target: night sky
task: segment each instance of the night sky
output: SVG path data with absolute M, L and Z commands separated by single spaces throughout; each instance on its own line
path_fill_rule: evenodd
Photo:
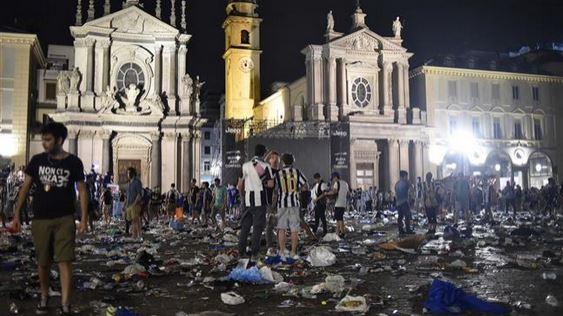
M 362 7 L 367 16 L 367 23 L 370 29 L 383 36 L 392 36 L 391 27 L 394 17 L 400 16 L 404 27 L 403 31 L 404 45 L 415 54 L 411 61 L 411 66 L 416 66 L 438 54 L 463 52 L 470 49 L 500 51 L 517 50 L 520 46 L 551 41 L 563 41 L 563 0 L 395 0 L 391 1 L 375 0 L 362 0 Z M 259 14 L 264 19 L 261 29 L 262 53 L 262 85 L 267 88 L 273 81 L 293 81 L 304 74 L 304 58 L 299 51 L 309 44 L 320 44 L 325 29 L 327 12 L 332 9 L 334 14 L 336 31 L 347 31 L 351 23 L 350 16 L 355 7 L 355 0 L 260 0 Z M 224 49 L 224 36 L 221 26 L 225 16 L 225 0 L 188 0 L 188 33 L 194 35 L 190 44 L 188 71 L 193 75 L 199 74 L 208 83 L 207 87 L 215 91 L 223 91 L 224 65 L 221 57 Z M 38 34 L 43 48 L 50 44 L 62 44 L 71 45 L 72 41 L 68 26 L 74 25 L 76 0 L 25 0 L 21 1 L 5 1 L 0 12 L 0 26 L 16 26 Z M 163 0 L 163 19 L 168 20 L 169 0 Z M 144 0 L 148 12 L 154 12 L 154 0 Z M 103 1 L 97 0 L 97 16 L 103 13 Z M 112 12 L 121 7 L 121 1 L 112 0 Z M 86 11 L 88 0 L 83 0 L 83 7 Z M 180 21 L 179 8 L 177 8 L 177 21 Z

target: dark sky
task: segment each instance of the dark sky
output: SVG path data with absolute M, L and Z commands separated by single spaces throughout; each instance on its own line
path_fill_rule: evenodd
M 419 65 L 429 58 L 438 54 L 459 52 L 470 49 L 501 51 L 513 50 L 523 45 L 549 41 L 563 41 L 563 0 L 362 0 L 362 8 L 367 15 L 367 24 L 375 32 L 384 36 L 391 36 L 392 21 L 398 14 L 403 22 L 404 45 L 416 55 L 411 59 L 411 66 Z M 350 15 L 355 7 L 355 0 L 260 0 L 259 14 L 264 19 L 261 30 L 262 50 L 262 84 L 266 87 L 275 81 L 293 81 L 304 74 L 304 59 L 299 51 L 307 45 L 321 43 L 325 27 L 327 12 L 332 9 L 334 13 L 336 31 L 347 31 L 351 25 Z M 198 74 L 208 82 L 208 87 L 219 91 L 223 90 L 224 71 L 222 58 L 224 38 L 221 26 L 224 17 L 226 0 L 188 0 L 188 32 L 193 35 L 188 54 L 190 75 Z M 0 25 L 13 25 L 15 17 L 19 26 L 38 34 L 42 45 L 53 44 L 72 44 L 68 26 L 74 24 L 76 0 L 21 0 L 4 2 L 0 11 Z M 147 11 L 153 12 L 155 0 L 144 0 Z M 112 0 L 112 12 L 120 7 L 121 0 Z M 97 14 L 102 13 L 103 0 L 97 0 Z M 163 0 L 163 12 L 169 12 L 169 0 Z M 88 0 L 83 0 L 83 8 L 87 7 Z

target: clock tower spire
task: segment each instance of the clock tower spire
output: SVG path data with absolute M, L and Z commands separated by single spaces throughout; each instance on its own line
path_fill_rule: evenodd
M 260 24 L 262 20 L 256 12 L 258 6 L 255 0 L 229 0 L 226 10 L 227 16 L 223 24 L 225 36 L 225 52 L 223 56 L 225 63 L 225 119 L 248 119 L 253 117 L 253 108 L 260 100 Z

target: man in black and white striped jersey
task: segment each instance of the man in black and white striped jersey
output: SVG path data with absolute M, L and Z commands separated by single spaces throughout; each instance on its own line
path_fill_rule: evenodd
M 285 153 L 280 157 L 285 166 L 274 175 L 275 190 L 277 198 L 277 221 L 279 250 L 283 261 L 286 254 L 285 246 L 286 236 L 286 232 L 289 228 L 291 232 L 291 251 L 290 255 L 294 260 L 298 259 L 297 251 L 298 241 L 298 235 L 301 226 L 300 215 L 300 191 L 306 186 L 307 180 L 299 170 L 293 167 L 294 159 L 293 154 Z
M 266 187 L 273 187 L 273 175 L 270 166 L 262 159 L 266 152 L 266 147 L 261 144 L 255 145 L 255 156 L 249 161 L 243 164 L 242 169 L 242 177 L 239 179 L 237 187 L 242 194 L 244 193 L 244 210 L 241 216 L 241 229 L 238 247 L 240 256 L 246 255 L 247 239 L 251 228 L 253 228 L 252 239 L 252 248 L 251 255 L 254 257 L 259 256 L 261 236 L 266 224 L 266 208 L 268 204 L 267 200 Z

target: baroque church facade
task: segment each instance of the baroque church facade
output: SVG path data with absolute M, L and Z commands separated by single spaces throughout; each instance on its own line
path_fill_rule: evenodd
M 365 21 L 366 15 L 359 5 L 351 16 L 352 25 L 348 32 L 337 32 L 334 28 L 334 20 L 331 11 L 327 16 L 327 25 L 324 43 L 307 45 L 302 51 L 305 58 L 306 75 L 280 88 L 264 100 L 257 100 L 254 91 L 259 91 L 259 25 L 260 19 L 256 13 L 257 4 L 254 0 L 243 1 L 230 1 L 224 25 L 227 45 L 225 54 L 226 82 L 225 119 L 251 121 L 254 128 L 261 126 L 262 135 L 268 135 L 264 141 L 292 151 L 307 175 L 318 171 L 327 176 L 329 171 L 340 171 L 353 188 L 375 186 L 392 190 L 401 170 L 409 171 L 412 178 L 433 170 L 426 158 L 429 139 L 425 113 L 409 104 L 409 58 L 413 55 L 402 44 L 401 34 L 402 26 L 398 18 L 393 24 L 393 36 L 381 36 L 369 28 Z M 312 138 L 314 143 L 324 142 L 329 148 L 325 151 L 321 150 L 312 157 L 300 154 L 310 146 L 297 140 Z M 251 35 L 248 44 L 232 45 L 232 38 L 247 40 L 245 31 Z M 294 146 L 281 145 L 278 138 L 284 138 Z M 330 166 L 329 170 L 321 170 L 323 165 Z M 330 159 L 324 165 L 321 159 Z M 232 27 L 238 21 L 238 27 Z
M 82 25 L 82 9 L 79 2 L 76 26 L 69 27 L 74 40 L 75 69 L 60 72 L 57 78 L 57 111 L 49 116 L 54 120 L 63 123 L 70 129 L 66 144 L 68 151 L 81 157 L 86 168 L 97 166 L 101 173 L 111 172 L 118 184 L 126 183 L 126 171 L 128 167 L 136 167 L 144 185 L 152 188 L 159 187 L 165 190 L 174 182 L 182 190 L 187 190 L 189 180 L 199 176 L 201 137 L 200 127 L 206 122 L 199 115 L 199 92 L 202 85 L 198 78 L 191 78 L 187 71 L 187 46 L 192 35 L 186 34 L 185 1 L 182 1 L 181 28 L 176 28 L 176 14 L 173 7 L 168 24 L 163 21 L 159 0 L 154 16 L 140 8 L 138 1 L 126 0 L 119 11 L 110 14 L 109 0 L 104 7 L 104 15 L 95 19 L 93 1 L 88 9 L 88 20 Z

